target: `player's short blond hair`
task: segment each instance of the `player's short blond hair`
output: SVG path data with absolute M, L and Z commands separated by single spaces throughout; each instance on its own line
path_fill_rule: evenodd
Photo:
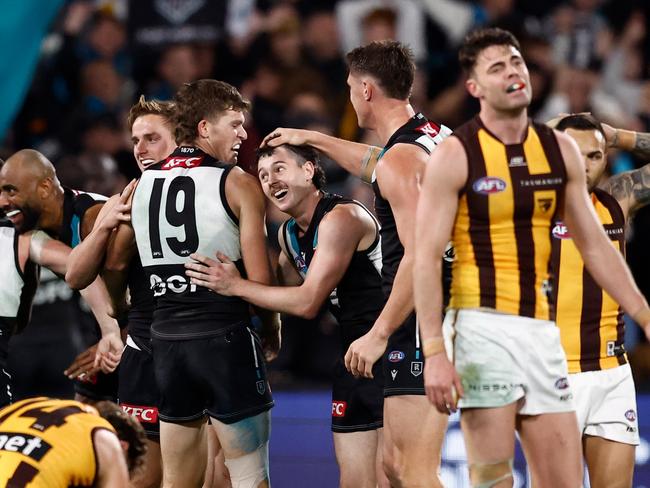
M 173 102 L 156 100 L 146 100 L 143 94 L 141 95 L 137 103 L 132 106 L 127 117 L 127 127 L 130 132 L 134 123 L 137 118 L 146 115 L 158 115 L 162 117 L 173 134 L 174 130 L 174 124 L 173 120 L 174 114 L 174 106 Z

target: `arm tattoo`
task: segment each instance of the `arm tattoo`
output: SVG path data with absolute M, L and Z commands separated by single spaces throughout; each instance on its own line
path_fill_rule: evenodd
M 604 187 L 605 191 L 607 191 L 620 203 L 627 201 L 629 204 L 629 210 L 634 211 L 650 203 L 650 164 L 648 164 L 637 170 L 627 172 L 611 177 Z
M 636 138 L 635 143 L 633 151 L 636 156 L 646 159 L 650 159 L 650 133 L 644 133 L 636 132 Z
M 635 208 L 640 208 L 650 203 L 650 164 L 647 164 L 639 169 L 631 172 L 631 176 L 633 183 L 633 202 L 632 206 Z M 650 151 L 650 139 L 648 139 L 648 148 Z

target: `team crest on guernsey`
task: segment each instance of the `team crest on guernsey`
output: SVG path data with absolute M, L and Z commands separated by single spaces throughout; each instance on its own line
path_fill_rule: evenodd
M 411 374 L 416 377 L 421 375 L 423 371 L 423 362 L 419 361 L 412 361 L 411 364 Z
M 263 395 L 265 393 L 266 389 L 266 384 L 264 380 L 260 380 L 256 382 L 256 386 L 257 392 L 261 395 Z
M 305 260 L 305 254 L 304 252 L 300 252 L 300 254 L 294 256 L 294 261 L 296 265 L 296 266 L 301 273 L 306 273 L 308 269 L 308 267 Z
M 625 417 L 628 421 L 632 422 L 636 421 L 636 414 L 634 410 L 631 409 L 625 412 Z
M 506 188 L 506 182 L 500 178 L 496 177 L 490 177 L 486 176 L 479 179 L 474 182 L 472 186 L 473 190 L 477 193 L 484 195 L 488 195 L 496 193 L 503 192 Z
M 559 239 L 571 239 L 567 226 L 562 222 L 558 221 L 554 226 L 552 230 L 552 234 L 554 238 Z

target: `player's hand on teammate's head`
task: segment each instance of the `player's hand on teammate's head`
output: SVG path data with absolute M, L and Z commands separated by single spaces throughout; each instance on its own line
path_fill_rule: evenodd
M 191 283 L 203 286 L 219 294 L 227 296 L 231 296 L 235 294 L 233 288 L 234 284 L 242 278 L 234 263 L 224 253 L 216 252 L 217 261 L 197 253 L 190 255 L 194 262 L 188 262 L 185 264 L 186 274 L 191 279 Z
M 83 380 L 93 376 L 100 371 L 100 368 L 94 366 L 96 353 L 98 344 L 94 344 L 84 351 L 78 354 L 72 363 L 64 370 L 64 374 L 70 379 L 78 379 Z
M 267 146 L 272 147 L 276 147 L 285 144 L 297 146 L 308 144 L 308 135 L 310 131 L 301 129 L 277 128 L 266 136 L 265 137 L 260 145 L 261 149 Z

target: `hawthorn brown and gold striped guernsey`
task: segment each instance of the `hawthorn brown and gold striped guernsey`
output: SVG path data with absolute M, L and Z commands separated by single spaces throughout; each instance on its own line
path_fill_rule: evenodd
M 557 222 L 553 228 L 552 274 L 554 278 L 552 301 L 555 305 L 557 323 L 560 329 L 562 343 L 567 356 L 570 374 L 612 368 L 628 363 L 624 348 L 624 326 L 621 308 L 594 280 L 585 267 L 581 257 L 563 222 Z M 594 189 L 591 196 L 597 215 L 612 243 L 621 253 L 625 254 L 625 219 L 622 209 L 613 196 L 600 189 Z
M 486 308 L 511 314 L 549 321 L 551 317 L 548 299 L 548 267 L 551 254 L 551 228 L 554 224 L 566 181 L 566 170 L 559 146 L 551 128 L 530 121 L 523 141 L 518 144 L 504 144 L 483 125 L 477 115 L 452 134 L 461 141 L 467 154 L 468 164 L 468 180 L 459 198 L 457 214 L 452 235 L 456 256 L 452 271 L 451 309 Z

